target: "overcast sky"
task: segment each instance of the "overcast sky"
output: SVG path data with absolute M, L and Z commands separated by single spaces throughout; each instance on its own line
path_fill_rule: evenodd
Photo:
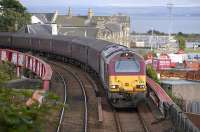
M 171 1 L 177 6 L 200 6 L 200 0 L 18 0 L 20 1 L 26 6 L 30 7 L 31 6 L 66 6 L 64 5 L 69 6 L 164 6 Z

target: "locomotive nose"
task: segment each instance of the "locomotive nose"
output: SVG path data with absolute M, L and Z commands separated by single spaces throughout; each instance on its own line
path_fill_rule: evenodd
M 123 85 L 128 86 L 129 86 L 129 83 L 126 83 Z
M 137 76 L 133 75 L 132 76 L 128 75 L 130 76 L 115 76 L 111 77 L 110 83 L 112 87 L 112 85 L 117 85 L 114 90 L 116 91 L 117 90 L 120 92 L 131 93 L 135 93 L 135 92 L 144 90 L 146 88 L 145 83 L 145 77 L 141 76 Z

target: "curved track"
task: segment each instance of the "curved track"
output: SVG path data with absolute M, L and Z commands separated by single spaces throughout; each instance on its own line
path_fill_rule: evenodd
M 62 74 L 58 72 L 56 72 L 58 75 L 60 79 L 63 83 L 64 87 L 64 99 L 63 103 L 64 107 L 63 105 L 59 119 L 59 123 L 57 127 L 56 132 L 60 132 L 61 125 L 62 123 L 65 110 L 65 107 L 67 99 L 67 87 L 66 82 Z
M 74 73 L 68 69 L 63 66 L 50 61 L 48 61 L 54 68 L 54 69 L 57 73 L 61 73 L 64 75 L 62 75 L 64 79 L 62 80 L 68 80 L 68 87 L 66 91 L 67 94 L 68 92 L 68 99 L 67 103 L 68 103 L 67 111 L 64 110 L 66 106 L 63 107 L 61 113 L 59 121 L 59 124 L 57 128 L 57 132 L 61 131 L 72 131 L 76 132 L 82 131 L 87 132 L 88 124 L 88 113 L 87 100 L 87 96 L 85 90 L 85 88 L 82 82 L 78 76 Z M 64 96 L 62 95 L 61 95 L 62 97 Z M 65 101 L 65 96 L 64 99 Z
M 85 131 L 91 132 L 95 131 L 96 132 L 103 132 L 101 131 L 109 132 L 113 131 L 122 132 L 148 132 L 152 130 L 159 130 L 157 126 L 161 128 L 159 124 L 153 126 L 157 129 L 152 129 L 151 123 L 154 121 L 153 117 L 148 117 L 150 116 L 144 117 L 144 116 L 148 115 L 152 112 L 148 111 L 144 112 L 143 108 L 139 109 L 125 110 L 114 110 L 109 104 L 104 96 L 101 98 L 103 99 L 102 103 L 103 118 L 104 118 L 102 122 L 98 122 L 98 100 L 95 94 L 98 89 L 101 93 L 101 87 L 99 90 L 93 83 L 93 78 L 89 80 L 88 74 L 79 68 L 63 63 L 54 60 L 48 62 L 55 66 L 56 70 L 63 74 L 65 79 L 68 83 L 67 90 L 68 96 L 67 103 L 69 107 L 67 109 L 63 115 L 63 119 L 60 118 L 60 131 L 69 131 L 78 132 L 82 131 L 87 132 Z M 140 109 L 143 111 L 140 113 Z M 159 129 L 162 131 L 163 129 Z
M 107 131 L 106 128 L 103 127 L 102 122 L 103 122 L 102 115 L 102 110 L 103 109 L 99 110 L 99 105 L 101 105 L 99 102 L 99 97 L 97 97 L 99 94 L 99 90 L 95 82 L 91 76 L 87 75 L 89 74 L 85 72 L 81 69 L 71 65 L 67 65 L 63 63 L 55 61 L 57 66 L 58 65 L 59 65 L 63 67 L 63 68 L 68 70 L 76 75 L 78 79 L 82 82 L 83 87 L 84 87 L 86 95 L 87 95 L 87 105 L 89 106 L 87 110 L 88 114 L 87 115 L 87 131 L 90 132 L 98 132 Z

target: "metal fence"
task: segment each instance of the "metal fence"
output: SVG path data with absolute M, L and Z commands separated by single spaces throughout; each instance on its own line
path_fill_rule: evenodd
M 180 107 L 176 105 L 162 88 L 162 87 L 153 80 L 147 77 L 147 84 L 149 88 L 149 92 L 153 91 L 158 98 L 157 99 L 159 100 L 159 104 L 158 107 L 165 116 L 170 117 L 170 118 L 173 123 L 175 127 L 176 131 L 181 132 L 200 132 L 199 128 L 195 126 L 187 116 L 180 108 Z
M 176 128 L 177 128 L 178 131 L 183 132 L 200 132 L 199 128 L 196 127 L 191 121 L 176 104 L 171 104 L 173 105 L 168 106 L 168 115 L 171 119 L 171 120 Z
M 185 105 L 186 112 L 194 113 L 199 114 L 200 114 L 200 102 L 196 101 L 190 101 L 186 102 L 186 107 Z

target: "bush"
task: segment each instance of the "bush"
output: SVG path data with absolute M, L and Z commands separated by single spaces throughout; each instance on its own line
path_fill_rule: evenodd
M 8 89 L 4 88 L 0 88 L 0 131 L 7 132 L 44 132 L 48 121 L 51 123 L 49 119 L 49 115 L 53 114 L 53 112 L 60 110 L 61 103 L 60 101 L 60 104 L 50 103 L 53 102 L 57 102 L 59 103 L 59 101 L 54 99 L 49 99 L 51 98 L 47 97 L 47 101 L 43 103 L 41 107 L 40 106 L 39 108 L 37 103 L 32 106 L 33 107 L 27 108 L 25 105 L 25 103 L 29 97 L 27 95 L 27 91 L 29 93 L 28 94 L 32 94 L 32 91 L 22 90 Z M 56 97 L 56 95 L 52 93 L 50 95 Z M 56 120 L 51 120 L 54 121 Z
M 0 83 L 1 83 L 14 79 L 18 78 L 16 76 L 15 70 L 15 66 L 9 62 L 5 62 L 3 61 L 1 65 L 0 63 Z
M 155 70 L 151 65 L 147 65 L 147 75 L 151 78 L 158 83 L 160 83 L 160 81 L 157 76 L 157 72 Z
M 184 34 L 180 33 L 176 36 L 176 40 L 177 39 L 179 45 L 179 49 L 184 50 L 185 50 L 186 46 L 186 44 L 185 40 L 186 36 Z
M 183 37 L 179 37 L 178 39 L 179 45 L 179 49 L 185 50 L 184 49 L 186 48 L 185 39 Z
M 166 92 L 174 102 L 175 104 L 179 106 L 183 111 L 185 107 L 184 108 L 185 104 L 184 106 L 184 101 L 182 97 L 178 97 L 174 94 L 173 94 L 171 90 L 168 89 L 168 90 L 165 89 Z

